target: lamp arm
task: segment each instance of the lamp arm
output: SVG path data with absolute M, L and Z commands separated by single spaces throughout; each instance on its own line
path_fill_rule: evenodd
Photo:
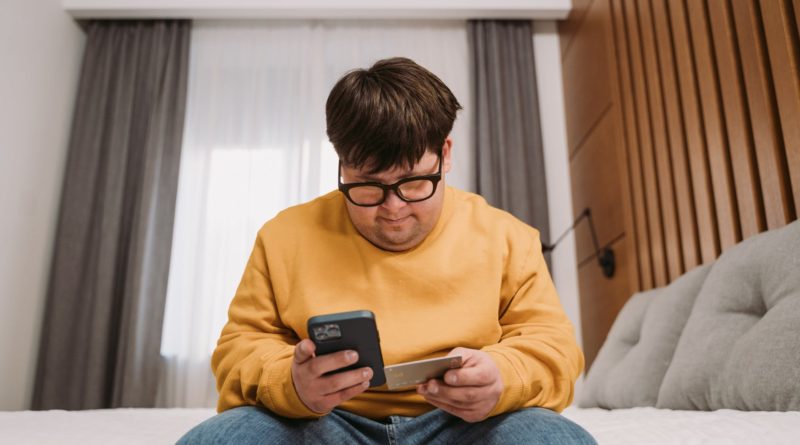
M 569 227 L 558 237 L 554 243 L 550 244 L 542 242 L 542 251 L 545 253 L 552 251 L 577 225 L 582 219 L 589 217 L 591 213 L 589 208 L 585 208 L 574 221 L 573 224 Z M 595 237 L 594 241 L 596 250 L 597 250 L 597 242 Z M 593 236 L 594 238 L 594 230 L 592 230 Z
M 568 234 L 574 230 L 578 223 L 584 219 L 588 219 L 590 230 L 595 251 L 594 254 L 598 259 L 599 264 L 603 271 L 603 275 L 610 279 L 614 275 L 615 269 L 615 256 L 613 251 L 610 247 L 600 248 L 594 224 L 591 215 L 591 209 L 585 208 L 574 221 L 572 225 L 568 228 L 558 237 L 554 243 L 550 244 L 542 242 L 542 252 L 546 253 L 554 250 L 557 246 Z

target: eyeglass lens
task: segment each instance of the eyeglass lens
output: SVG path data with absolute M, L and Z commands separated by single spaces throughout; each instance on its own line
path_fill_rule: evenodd
M 417 201 L 429 198 L 434 193 L 434 182 L 428 179 L 422 179 L 402 183 L 397 187 L 400 197 L 407 201 Z M 351 199 L 358 204 L 376 204 L 384 201 L 384 189 L 376 186 L 365 185 L 350 188 L 349 193 Z

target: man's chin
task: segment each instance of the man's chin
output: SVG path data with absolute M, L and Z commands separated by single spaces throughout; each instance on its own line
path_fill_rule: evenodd
M 385 250 L 394 251 L 401 251 L 408 250 L 418 245 L 422 241 L 419 236 L 419 232 L 412 230 L 400 232 L 384 231 L 376 231 L 374 242 L 372 243 Z

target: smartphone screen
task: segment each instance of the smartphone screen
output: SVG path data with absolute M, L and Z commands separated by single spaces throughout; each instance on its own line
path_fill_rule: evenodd
M 311 317 L 308 321 L 308 332 L 309 336 L 316 346 L 316 355 L 322 355 L 347 349 L 357 351 L 359 356 L 358 362 L 350 366 L 334 371 L 339 372 L 369 366 L 373 371 L 373 376 L 370 382 L 370 387 L 381 386 L 386 382 L 379 337 L 374 315 L 371 311 L 359 310 Z

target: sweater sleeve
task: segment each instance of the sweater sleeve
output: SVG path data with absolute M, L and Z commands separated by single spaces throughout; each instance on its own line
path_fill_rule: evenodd
M 212 357 L 212 368 L 217 380 L 219 396 L 217 408 L 219 412 L 242 405 L 260 405 L 281 416 L 293 418 L 320 417 L 304 405 L 295 391 L 291 373 L 294 346 L 299 340 L 294 332 L 282 324 L 270 282 L 262 233 L 258 237 L 238 288 L 229 309 L 227 323 L 223 329 Z
M 495 361 L 501 373 L 504 389 L 500 399 L 490 415 L 495 415 L 528 407 L 544 407 L 559 412 L 571 403 L 575 381 L 584 368 L 584 356 L 576 342 L 574 330 L 561 305 L 542 254 L 538 232 L 534 230 L 525 243 L 519 243 L 523 248 L 509 254 L 506 278 L 503 287 L 503 294 L 499 320 L 502 330 L 501 340 L 497 343 L 483 348 Z

